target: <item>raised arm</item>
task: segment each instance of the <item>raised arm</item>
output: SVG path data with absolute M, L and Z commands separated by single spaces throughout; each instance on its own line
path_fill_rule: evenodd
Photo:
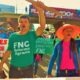
M 27 1 L 31 3 L 32 3 L 33 6 L 37 9 L 39 18 L 39 23 L 40 25 L 36 31 L 37 36 L 38 36 L 42 35 L 45 28 L 46 21 L 45 18 L 44 11 L 40 6 L 38 1 L 28 0 Z
M 39 1 L 38 5 L 42 6 L 40 7 L 42 8 L 46 11 L 50 11 L 50 12 L 54 13 L 59 16 L 61 15 L 58 10 L 55 9 L 51 7 L 46 6 L 45 4 L 40 1 Z
M 37 5 L 41 7 L 40 8 L 44 9 L 45 11 L 49 11 L 53 13 L 55 13 L 56 16 L 62 16 L 64 14 L 62 14 L 57 10 L 51 7 L 46 6 L 45 4 L 40 1 L 36 1 L 38 2 Z M 28 0 L 29 2 L 33 2 L 33 0 Z

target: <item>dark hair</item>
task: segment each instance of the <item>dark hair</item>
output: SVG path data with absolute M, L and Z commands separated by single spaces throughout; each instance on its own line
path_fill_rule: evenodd
M 56 30 L 56 32 L 58 28 L 64 25 L 63 24 L 64 22 L 66 22 L 61 20 L 56 22 L 55 21 L 54 26 Z
M 75 40 L 72 38 L 70 41 L 70 48 L 72 51 L 73 52 L 77 53 L 77 46 Z
M 28 19 L 30 22 L 30 19 L 28 15 L 21 15 L 18 20 L 18 23 L 20 19 L 25 18 L 23 19 Z
M 47 31 L 49 31 L 49 28 L 44 29 Z

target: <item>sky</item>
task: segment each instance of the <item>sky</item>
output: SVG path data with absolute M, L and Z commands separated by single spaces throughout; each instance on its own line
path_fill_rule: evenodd
M 64 8 L 73 9 L 79 9 L 80 11 L 80 0 L 38 0 L 41 1 L 46 5 L 52 7 Z M 0 4 L 5 4 L 12 5 L 17 7 L 17 12 L 25 13 L 25 7 L 28 7 L 29 3 L 27 1 L 23 0 L 0 0 Z

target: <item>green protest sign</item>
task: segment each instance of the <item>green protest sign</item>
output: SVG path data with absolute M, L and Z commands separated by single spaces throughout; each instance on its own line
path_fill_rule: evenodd
M 38 53 L 41 54 L 39 53 L 44 54 L 51 54 L 53 49 L 53 39 L 45 38 L 38 38 L 36 41 L 36 49 L 35 53 Z

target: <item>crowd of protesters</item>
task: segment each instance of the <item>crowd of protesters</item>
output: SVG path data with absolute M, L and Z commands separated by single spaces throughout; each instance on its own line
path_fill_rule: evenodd
M 51 58 L 49 63 L 47 67 L 48 67 L 48 70 L 45 77 L 53 77 L 52 72 L 53 66 L 54 68 L 54 64 L 56 61 L 56 76 L 59 77 L 67 77 L 80 76 L 80 50 L 79 52 L 80 44 L 80 39 L 77 40 L 75 39 L 80 37 L 76 37 L 80 35 L 80 27 L 79 27 L 76 25 L 71 24 L 67 24 L 61 21 L 59 25 L 56 25 L 56 30 L 55 32 L 51 32 L 48 34 L 43 34 L 45 28 L 49 33 L 49 29 L 45 27 L 46 23 L 46 19 L 44 14 L 44 10 L 53 12 L 57 15 L 61 16 L 61 14 L 56 10 L 52 8 L 48 7 L 45 5 L 40 1 L 26 0 L 27 1 L 31 3 L 36 9 L 38 12 L 39 22 L 39 26 L 36 31 L 32 31 L 30 30 L 33 25 L 31 24 L 30 19 L 28 15 L 21 15 L 18 20 L 18 28 L 19 28 L 18 32 L 15 32 L 14 28 L 9 24 L 6 26 L 8 26 L 5 31 L 4 25 L 3 27 L 1 23 L 0 30 L 0 39 L 7 39 L 9 40 L 8 45 L 8 47 L 4 54 L 2 60 L 1 58 L 0 67 L 0 77 L 2 77 L 3 72 L 3 68 L 4 62 L 5 64 L 9 57 L 11 57 L 10 61 L 9 74 L 9 78 L 33 78 L 37 73 L 38 68 L 40 60 L 42 60 L 43 56 L 43 54 L 41 53 L 36 53 L 35 55 L 36 44 L 35 44 L 37 39 L 41 37 L 45 38 L 54 39 L 54 43 L 55 47 L 52 52 Z M 56 38 L 59 38 L 60 40 L 60 41 L 56 46 L 55 44 Z

